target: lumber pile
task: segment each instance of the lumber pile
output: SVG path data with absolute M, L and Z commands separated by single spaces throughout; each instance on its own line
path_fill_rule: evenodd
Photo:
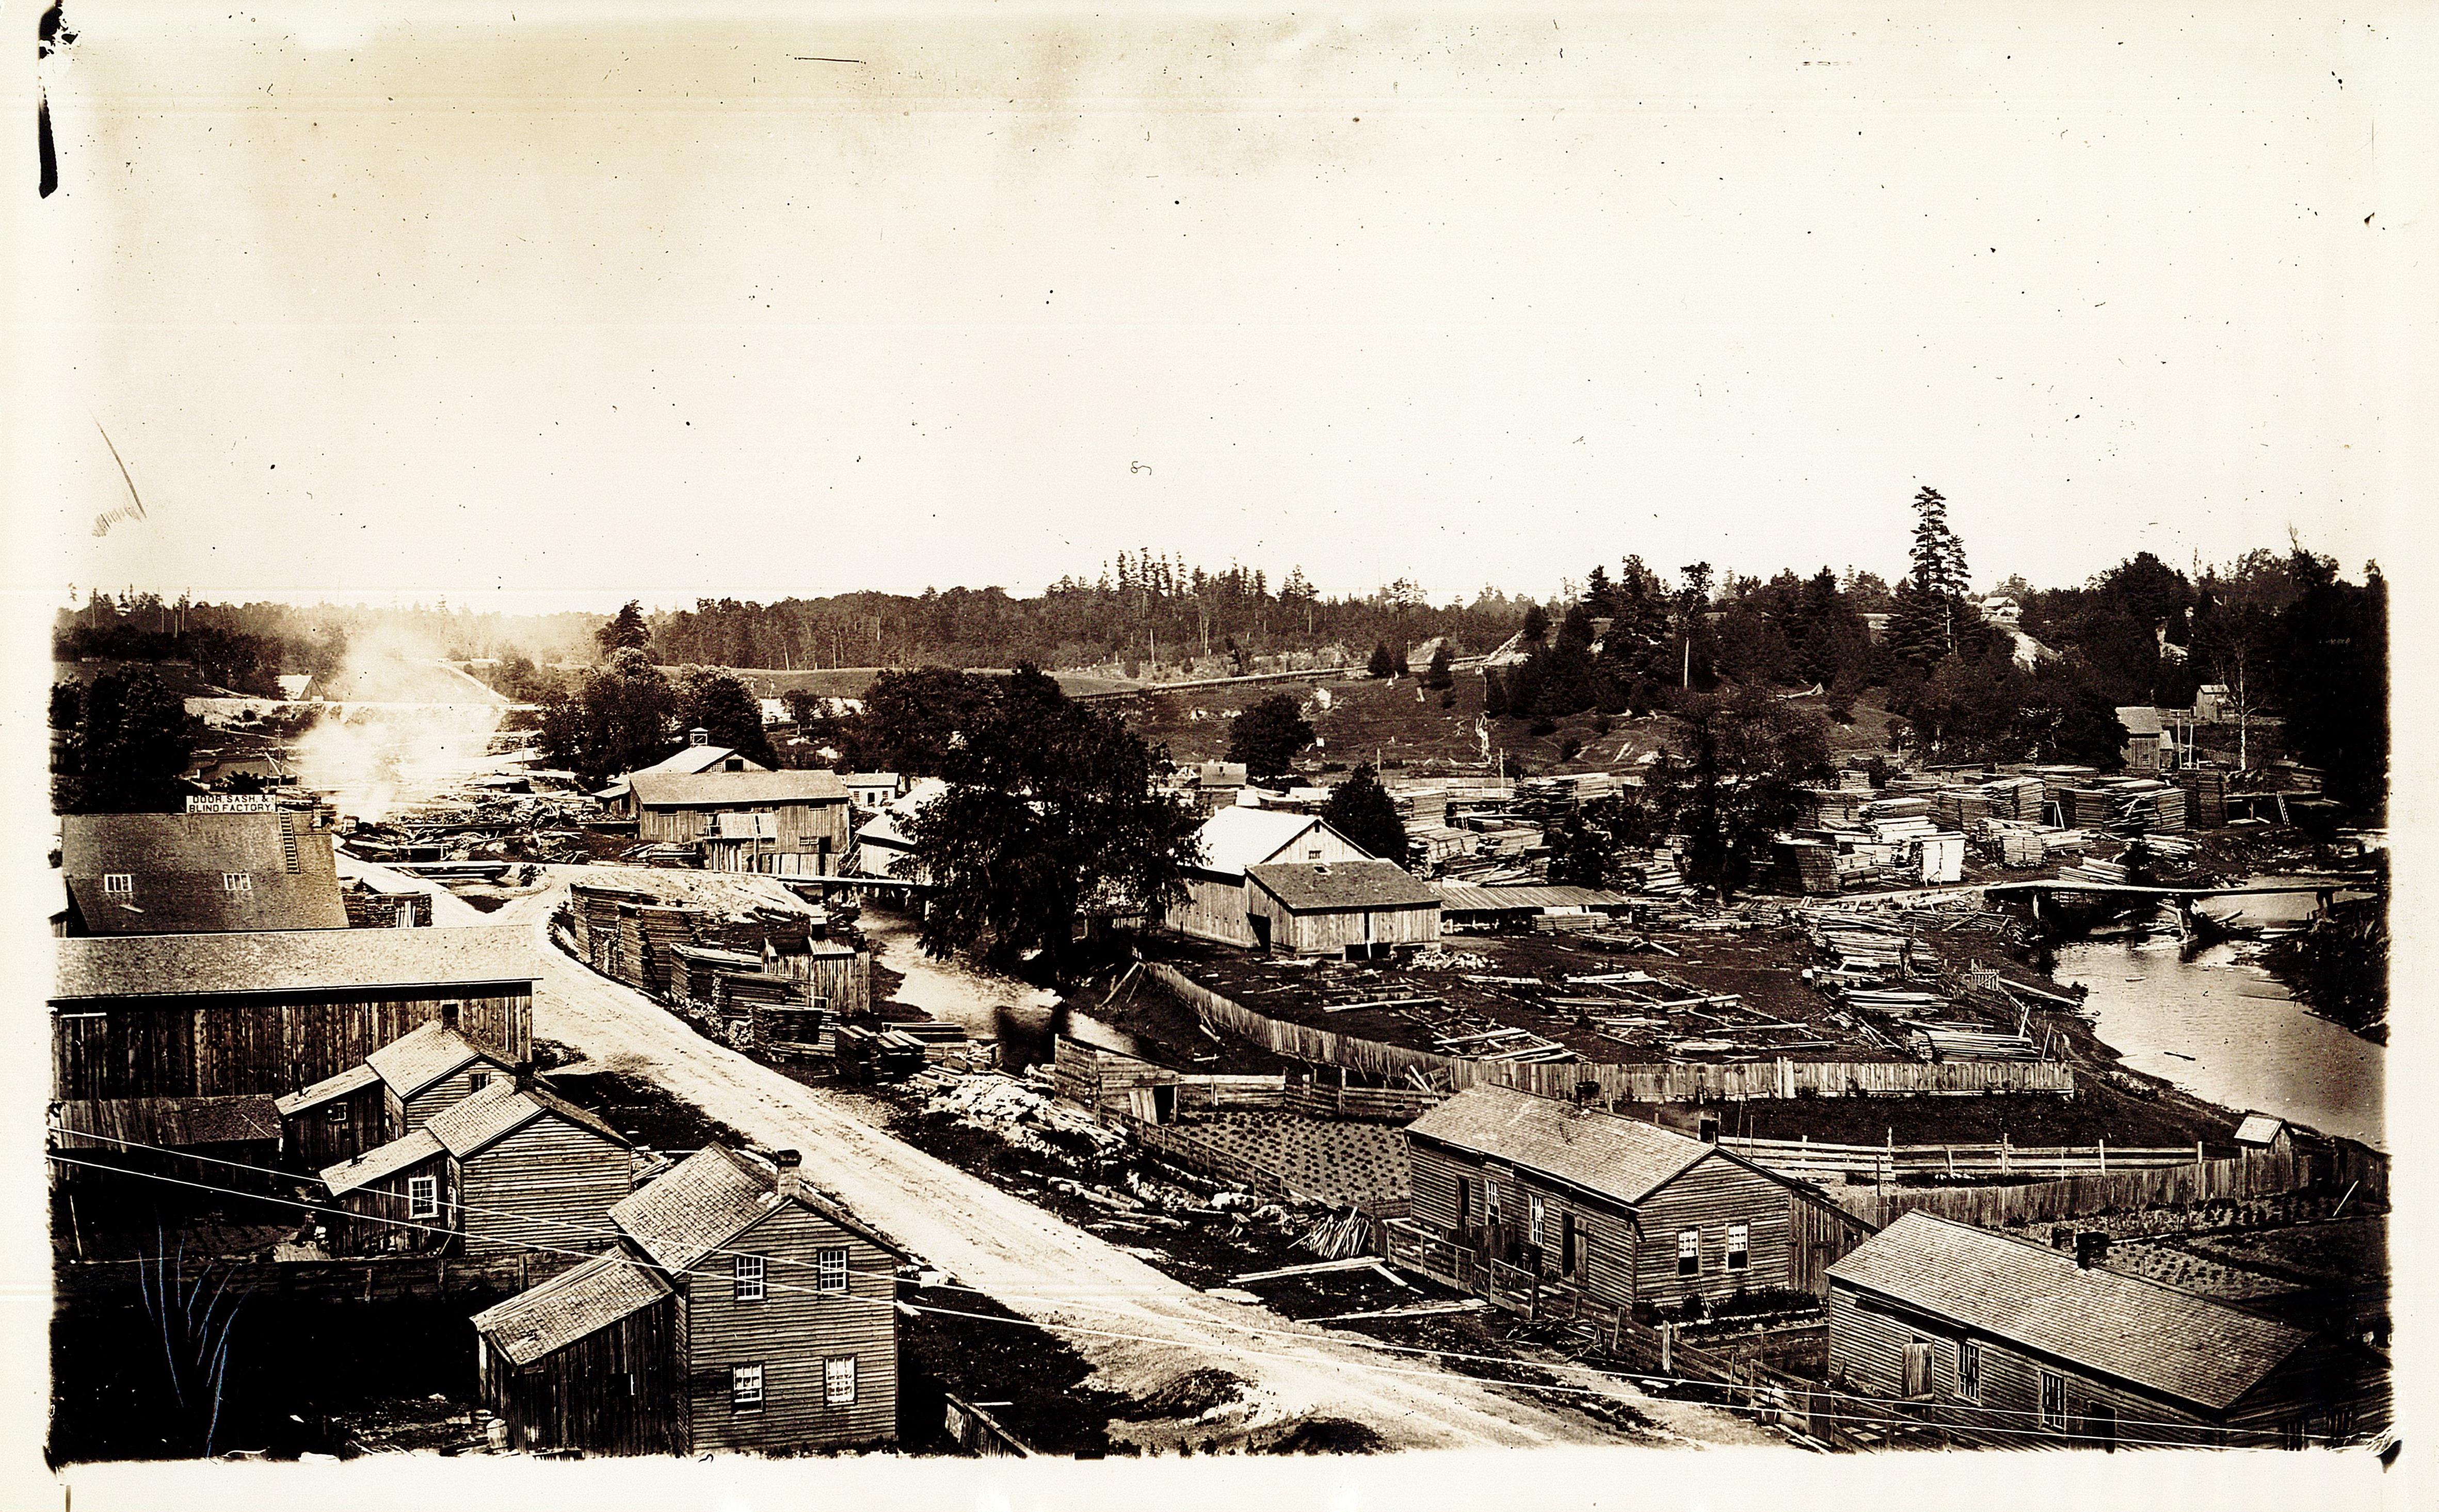
M 2226 825 L 2226 774 L 2211 769 L 2189 769 L 2177 774 L 2176 783 L 2186 798 L 2186 820 L 2192 827 L 2209 829 L 2222 827 Z

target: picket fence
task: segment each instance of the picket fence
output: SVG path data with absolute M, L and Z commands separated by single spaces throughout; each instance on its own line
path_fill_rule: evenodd
M 1911 1176 L 1973 1178 L 2100 1175 L 2195 1164 L 2202 1158 L 2201 1146 L 2156 1147 L 2110 1147 L 2104 1142 L 2087 1147 L 2019 1147 L 2010 1143 L 1930 1146 L 1859 1146 L 1728 1136 L 1719 1139 L 1720 1146 L 1783 1174 L 1817 1181 L 1844 1178 L 1894 1182 Z
M 1413 1073 L 1456 1091 L 1481 1084 L 1504 1086 L 1546 1096 L 1574 1099 L 1584 1084 L 1593 1084 L 1602 1102 L 1706 1102 L 1809 1096 L 1963 1095 L 1997 1093 L 2037 1093 L 2074 1096 L 2073 1070 L 2061 1062 L 1770 1062 L 1730 1065 L 1623 1065 L 1596 1062 L 1525 1063 L 1461 1058 L 1330 1032 L 1262 1015 L 1209 989 L 1164 963 L 1146 961 L 1146 974 L 1195 1011 L 1206 1028 L 1243 1039 L 1293 1060 L 1339 1066 L 1396 1084 Z

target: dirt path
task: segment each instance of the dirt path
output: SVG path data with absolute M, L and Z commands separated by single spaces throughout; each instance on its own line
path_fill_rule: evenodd
M 1218 1365 L 1254 1383 L 1244 1405 L 1209 1423 L 1129 1425 L 1154 1446 L 1184 1436 L 1228 1446 L 1309 1418 L 1343 1418 L 1364 1425 L 1396 1449 L 1523 1447 L 1615 1441 L 1613 1432 L 1576 1414 L 1443 1370 L 1425 1359 L 1370 1351 L 1264 1309 L 1206 1296 L 1090 1234 L 892 1137 L 867 1120 L 867 1104 L 803 1085 L 704 1038 L 646 998 L 580 966 L 545 940 L 558 888 L 487 916 L 440 891 L 435 921 L 444 924 L 525 924 L 535 931 L 540 963 L 534 1030 L 611 1069 L 647 1077 L 764 1146 L 802 1150 L 808 1178 L 864 1221 L 921 1258 L 1057 1331 L 1098 1368 L 1093 1383 L 1140 1398 L 1193 1370 Z M 1777 1442 L 1732 1415 L 1644 1399 L 1620 1384 L 1615 1394 L 1677 1432 L 1710 1442 Z M 905 999 L 920 1004 L 937 994 L 997 994 L 999 987 L 908 952 L 891 964 L 911 970 Z

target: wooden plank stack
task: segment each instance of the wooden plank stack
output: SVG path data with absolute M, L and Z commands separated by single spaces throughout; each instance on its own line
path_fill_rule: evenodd
M 2222 827 L 2226 825 L 2226 774 L 2214 769 L 2188 769 L 2178 774 L 2175 781 L 2186 798 L 2186 819 L 2191 827 L 2207 829 Z

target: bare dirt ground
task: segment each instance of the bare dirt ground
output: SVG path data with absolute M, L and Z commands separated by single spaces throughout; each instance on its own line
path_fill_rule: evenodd
M 436 900 L 436 924 L 525 924 L 534 931 L 540 959 L 534 1030 L 613 1071 L 649 1078 L 765 1147 L 802 1150 L 807 1178 L 897 1244 L 1031 1321 L 1048 1325 L 1095 1365 L 1091 1386 L 1141 1401 L 1170 1390 L 1195 1371 L 1220 1365 L 1246 1381 L 1240 1399 L 1208 1415 L 1113 1424 L 1113 1437 L 1159 1449 L 1184 1443 L 1260 1448 L 1305 1424 L 1335 1420 L 1359 1426 L 1386 1449 L 1513 1448 L 1622 1441 L 1624 1435 L 1548 1396 L 1500 1389 L 1441 1368 L 1425 1356 L 1385 1355 L 1265 1309 L 1204 1295 L 1112 1245 L 882 1132 L 868 1102 L 801 1084 L 705 1039 L 648 999 L 594 973 L 551 946 L 544 935 L 559 887 L 487 916 L 443 892 Z M 1732 1415 L 1647 1400 L 1621 1382 L 1589 1382 L 1601 1396 L 1635 1404 L 1673 1441 L 1753 1443 L 1777 1440 Z M 1009 985 L 983 982 L 953 968 L 894 953 L 889 965 L 907 974 L 900 999 L 926 1005 L 947 993 L 984 990 L 995 1002 L 1014 1002 Z M 554 869 L 554 881 L 608 874 L 609 868 Z

